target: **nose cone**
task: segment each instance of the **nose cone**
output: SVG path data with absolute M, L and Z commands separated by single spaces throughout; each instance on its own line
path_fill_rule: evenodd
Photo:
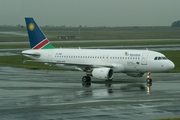
M 175 66 L 175 65 L 172 61 L 168 61 L 167 66 L 167 67 L 168 70 L 172 70 Z

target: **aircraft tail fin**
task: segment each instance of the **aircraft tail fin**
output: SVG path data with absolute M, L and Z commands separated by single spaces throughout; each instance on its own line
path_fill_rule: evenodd
M 49 41 L 40 28 L 36 23 L 33 18 L 25 18 L 27 31 L 28 33 L 30 43 L 31 49 L 50 49 L 55 48 Z

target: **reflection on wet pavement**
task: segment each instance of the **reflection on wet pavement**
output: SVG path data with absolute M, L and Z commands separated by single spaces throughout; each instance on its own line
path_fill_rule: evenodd
M 145 82 L 145 78 L 134 78 L 127 76 L 123 74 L 115 74 L 115 79 L 111 82 L 92 79 L 92 83 L 86 85 L 81 83 L 81 77 L 85 74 L 80 72 L 74 71 L 49 71 L 47 74 L 46 70 L 28 70 L 21 68 L 14 68 L 1 66 L 0 69 L 0 112 L 1 119 L 16 119 L 21 120 L 28 119 L 32 120 L 33 119 L 43 120 L 48 119 L 95 119 L 151 119 L 171 117 L 180 117 L 180 86 L 180 75 L 177 73 L 166 73 L 152 74 L 153 81 L 153 85 L 151 86 L 151 90 L 149 93 Z

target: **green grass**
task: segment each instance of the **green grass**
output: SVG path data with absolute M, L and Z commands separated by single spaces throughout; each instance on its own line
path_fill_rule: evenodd
M 162 53 L 169 59 L 172 61 L 173 61 L 174 65 L 175 63 L 175 67 L 172 71 L 171 69 L 171 72 L 180 72 L 180 61 L 179 63 L 180 59 L 180 55 L 179 57 L 180 50 L 176 50 L 174 51 L 159 51 Z
M 165 118 L 163 119 L 156 119 L 159 120 L 180 120 L 180 118 Z
M 80 33 L 79 31 L 79 27 L 41 27 L 41 28 L 46 35 L 51 40 L 58 40 L 57 37 L 57 36 L 66 35 L 71 35 L 76 36 L 76 40 L 94 40 L 101 39 L 105 40 L 120 39 L 167 39 L 180 38 L 180 29 L 178 28 L 173 28 L 169 27 L 165 26 L 167 27 L 84 27 L 80 28 Z M 12 35 L 13 36 L 6 34 L 0 34 L 0 41 L 8 41 L 12 40 L 17 41 L 27 41 L 28 39 L 28 37 L 26 36 Z M 1 26 L 0 29 L 0 31 L 6 32 L 10 32 L 14 31 L 20 33 L 27 33 L 25 27 L 2 26 Z
M 87 47 L 102 46 L 129 46 L 144 45 L 165 45 L 180 44 L 180 40 L 163 40 L 165 41 L 159 40 L 152 41 L 148 40 L 145 40 L 140 42 L 138 41 L 130 41 L 126 40 L 128 41 L 124 41 L 110 42 L 112 41 L 106 42 L 92 42 L 94 41 L 90 42 L 82 42 L 78 43 L 80 42 L 75 43 L 77 42 L 69 43 L 60 43 L 62 42 L 54 44 L 53 45 L 58 48 L 61 47 Z M 28 44 L 4 44 L 6 45 L 2 45 L 1 44 L 0 49 L 5 49 L 12 48 L 10 49 L 19 48 L 28 48 L 31 46 Z
M 55 70 L 65 70 L 57 67 L 56 67 L 44 65 L 44 63 L 30 62 L 23 63 L 22 57 L 23 58 L 28 60 L 30 59 L 21 55 L 15 55 L 13 56 L 0 56 L 0 65 L 10 66 L 17 67 L 25 68 L 30 69 L 47 69 L 47 68 Z

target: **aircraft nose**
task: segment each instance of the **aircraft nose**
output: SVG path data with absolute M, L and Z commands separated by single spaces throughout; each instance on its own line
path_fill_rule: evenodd
M 168 70 L 172 70 L 175 66 L 175 65 L 172 61 L 168 61 L 167 66 L 167 67 Z

